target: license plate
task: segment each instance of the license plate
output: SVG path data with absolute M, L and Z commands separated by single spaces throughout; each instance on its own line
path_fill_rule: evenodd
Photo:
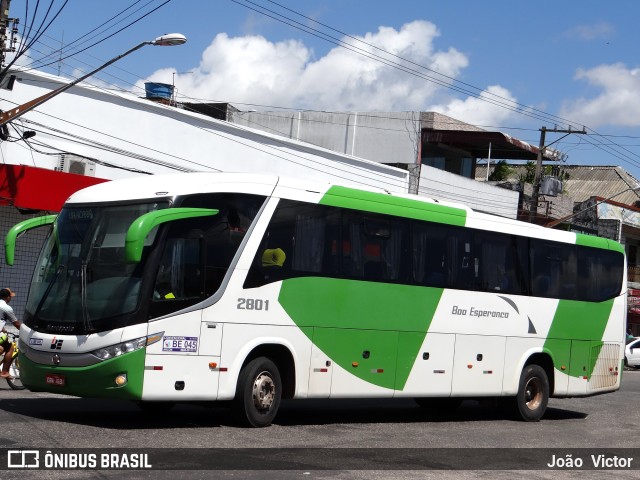
M 64 387 L 66 383 L 66 379 L 64 375 L 56 374 L 46 374 L 45 378 L 47 386 L 48 385 L 56 386 L 63 387 Z

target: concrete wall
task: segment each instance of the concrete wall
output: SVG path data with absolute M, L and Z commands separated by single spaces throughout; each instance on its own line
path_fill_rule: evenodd
M 421 168 L 419 194 L 423 196 L 465 204 L 475 210 L 502 216 L 508 218 L 517 219 L 517 213 L 519 192 L 496 187 L 488 184 L 479 182 L 435 168 L 423 165 Z
M 238 112 L 229 113 L 229 122 L 281 135 L 342 153 L 359 157 L 381 163 L 392 164 L 400 163 L 416 164 L 420 137 L 420 112 L 395 112 L 391 113 L 373 112 L 354 112 L 346 113 L 324 112 Z

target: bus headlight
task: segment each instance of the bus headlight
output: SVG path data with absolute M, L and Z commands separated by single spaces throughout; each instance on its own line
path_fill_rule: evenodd
M 90 353 L 102 360 L 106 360 L 141 349 L 158 341 L 162 338 L 164 332 L 157 333 L 125 342 L 110 346 L 101 348 Z

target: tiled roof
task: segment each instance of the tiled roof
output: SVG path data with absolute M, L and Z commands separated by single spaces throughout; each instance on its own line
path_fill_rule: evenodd
M 594 196 L 605 198 L 613 197 L 611 200 L 625 204 L 631 205 L 640 200 L 640 191 L 630 191 L 629 189 L 640 186 L 640 182 L 622 168 L 618 166 L 591 166 L 563 165 L 559 168 L 568 174 L 568 179 L 564 181 L 563 189 L 566 194 L 572 197 L 575 202 L 582 202 Z M 509 165 L 515 171 L 509 178 L 513 181 L 517 181 L 520 174 L 524 174 L 525 165 Z M 482 180 L 486 179 L 486 165 L 477 165 L 476 172 L 476 180 Z

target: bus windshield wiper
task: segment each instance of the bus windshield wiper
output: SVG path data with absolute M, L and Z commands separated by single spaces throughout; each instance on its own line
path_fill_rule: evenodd
M 38 317 L 37 316 L 46 300 L 48 297 L 60 274 L 67 266 L 60 264 L 57 269 L 56 272 L 50 282 L 35 310 L 34 317 Z
M 91 322 L 87 304 L 87 263 L 83 262 L 81 266 L 81 306 L 83 321 L 83 326 L 86 332 L 88 333 L 94 330 L 93 326 Z

